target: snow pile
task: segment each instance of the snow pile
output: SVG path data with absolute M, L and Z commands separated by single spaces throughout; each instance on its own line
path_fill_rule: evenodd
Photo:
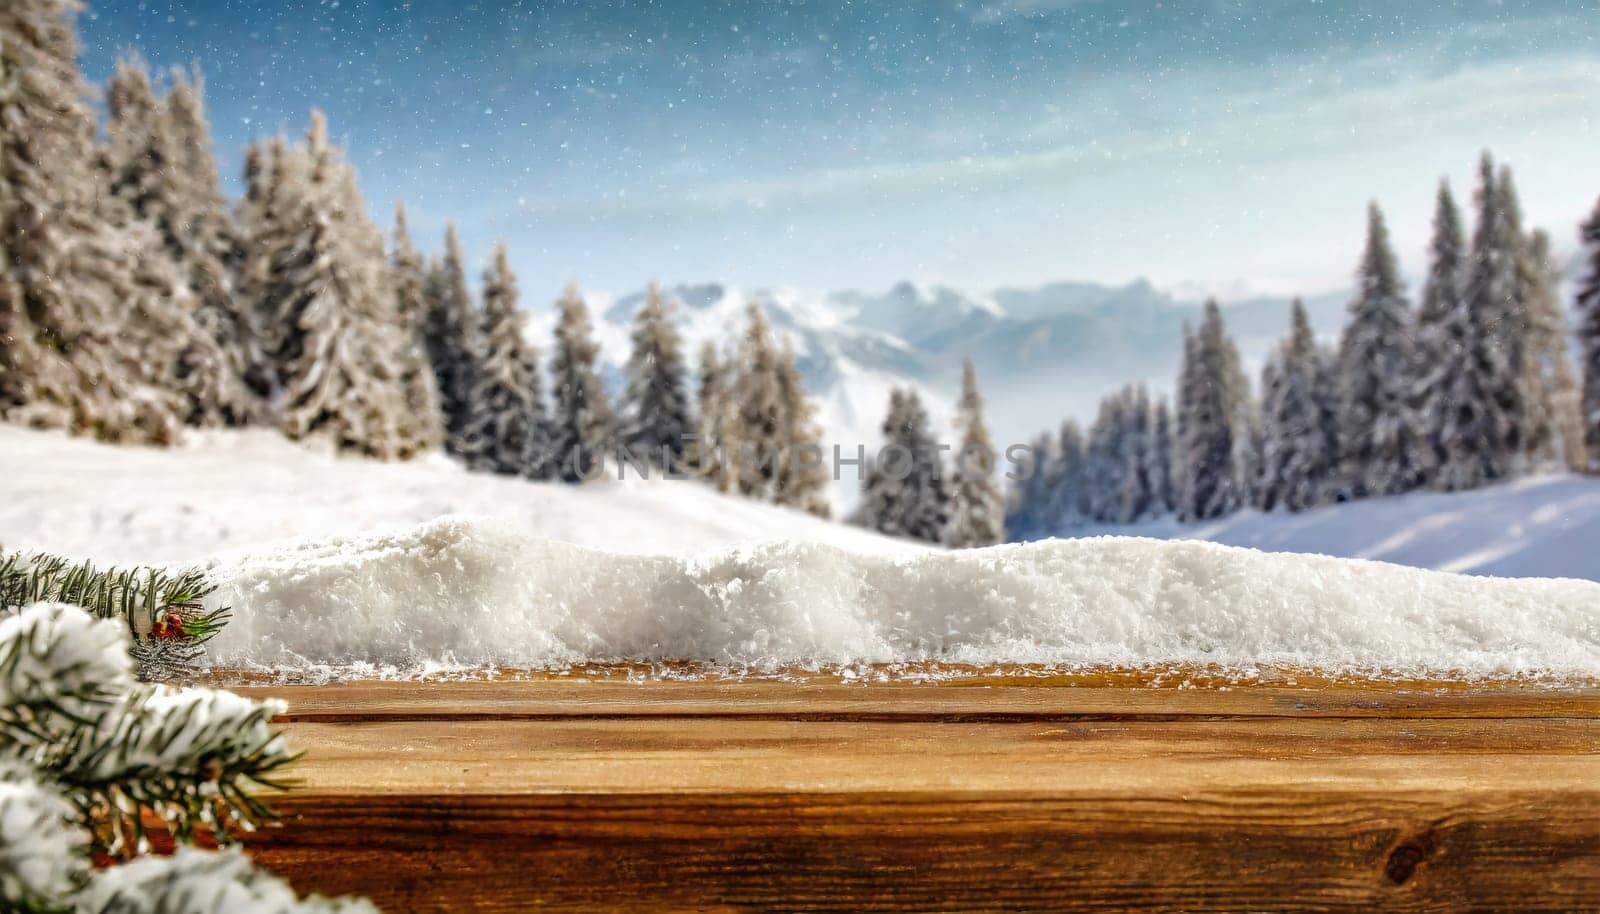
M 692 660 L 755 668 L 930 660 L 966 664 L 1291 666 L 1337 672 L 1385 672 L 1404 675 L 1600 675 L 1600 584 L 1579 581 L 1488 579 L 1327 557 L 1277 555 L 1204 543 L 1118 538 L 1044 542 L 963 552 L 895 556 L 860 554 L 820 544 L 772 544 L 680 557 L 618 555 L 534 538 L 502 524 L 445 518 L 409 532 L 308 543 L 213 567 L 237 616 L 208 649 L 220 667 L 414 673 L 443 665 L 538 667 L 585 661 Z

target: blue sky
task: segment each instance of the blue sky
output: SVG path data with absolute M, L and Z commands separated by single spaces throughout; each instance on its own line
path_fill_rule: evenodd
M 299 135 L 312 105 L 325 109 L 385 227 L 393 198 L 406 198 L 420 240 L 431 245 L 452 216 L 476 260 L 505 238 L 531 304 L 554 297 L 567 279 L 621 294 L 655 277 L 667 282 L 718 279 L 759 286 L 878 289 L 905 277 L 973 288 L 1072 279 L 1123 281 L 1142 275 L 1169 287 L 1313 292 L 1345 285 L 1357 257 L 1366 200 L 1384 204 L 1408 269 L 1420 268 L 1435 182 L 1448 173 L 1465 198 L 1477 151 L 1489 146 L 1516 168 L 1529 216 L 1569 249 L 1576 222 L 1600 193 L 1600 19 L 1595 2 L 1352 2 L 1348 0 L 1218 0 L 1115 3 L 1092 0 L 927 0 L 923 2 L 543 2 L 539 0 L 94 0 L 80 22 L 86 72 L 103 81 L 119 51 L 136 47 L 157 68 L 198 63 L 204 71 L 220 159 L 231 187 L 248 140 L 282 130 Z

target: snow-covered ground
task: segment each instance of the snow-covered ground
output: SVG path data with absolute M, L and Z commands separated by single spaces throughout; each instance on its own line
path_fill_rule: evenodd
M 1600 480 L 1561 475 L 1534 477 L 1470 492 L 1448 494 L 1426 493 L 1348 503 L 1297 514 L 1242 512 L 1214 523 L 1186 525 L 1167 519 L 1134 525 L 1093 527 L 1073 535 L 1115 535 L 1196 539 L 1273 551 L 1313 553 L 1377 560 L 1464 573 L 1520 577 L 1568 577 L 1600 580 Z
M 198 433 L 182 446 L 168 450 L 109 446 L 82 439 L 0 425 L 0 546 L 87 556 L 102 562 L 181 562 L 233 551 L 254 551 L 290 540 L 408 529 L 418 523 L 457 513 L 495 520 L 526 536 L 637 554 L 687 554 L 718 547 L 773 541 L 827 542 L 853 551 L 902 553 L 918 551 L 918 547 L 790 510 L 721 495 L 696 482 L 629 478 L 573 487 L 467 472 L 450 459 L 435 455 L 409 463 L 387 464 L 301 447 L 268 430 Z
M 392 466 L 319 453 L 264 432 L 207 434 L 174 451 L 116 448 L 63 436 L 0 426 L 0 542 L 11 548 L 56 550 L 111 561 L 204 562 L 236 616 L 208 650 L 216 665 L 302 673 L 411 675 L 441 668 L 549 666 L 584 661 L 704 661 L 741 669 L 929 660 L 969 664 L 1283 666 L 1421 676 L 1600 676 L 1600 583 L 1575 580 L 1508 580 L 1325 557 L 1276 554 L 1204 543 L 1110 537 L 1046 542 L 953 553 L 928 550 L 780 509 L 722 496 L 688 482 L 605 483 L 576 488 L 468 474 L 442 458 Z M 1495 521 L 1486 505 L 1518 499 L 1549 552 L 1563 542 L 1573 563 L 1589 542 L 1593 519 L 1563 528 L 1539 507 L 1600 497 L 1587 482 L 1555 479 L 1485 493 L 1456 520 L 1496 532 L 1514 516 L 1506 503 Z M 1437 530 L 1402 501 L 1338 509 L 1398 512 L 1361 521 L 1398 556 L 1408 529 Z M 1507 555 L 1504 538 L 1459 544 L 1449 556 Z M 1295 541 L 1332 549 L 1333 539 Z M 1315 514 L 1294 520 L 1316 529 Z

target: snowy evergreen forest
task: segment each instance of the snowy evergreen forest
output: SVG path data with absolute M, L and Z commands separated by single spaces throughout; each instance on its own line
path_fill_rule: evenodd
M 381 459 L 405 459 L 439 446 L 474 469 L 541 480 L 582 481 L 620 453 L 636 471 L 704 475 L 729 492 L 827 515 L 820 434 L 788 341 L 776 339 L 754 305 L 741 338 L 704 349 L 695 390 L 671 313 L 653 287 L 637 317 L 625 391 L 612 403 L 595 368 L 598 351 L 585 302 L 574 285 L 564 293 L 547 367 L 525 336 L 517 282 L 502 244 L 483 275 L 481 304 L 470 291 L 465 258 L 452 226 L 438 257 L 415 248 L 400 205 L 389 245 L 371 218 L 352 169 L 316 111 L 301 142 L 275 136 L 247 149 L 242 200 L 230 202 L 221 191 L 199 73 L 173 72 L 163 92 L 137 57 L 122 58 L 104 93 L 104 133 L 77 65 L 73 3 L 29 0 L 0 12 L 6 40 L 0 47 L 0 151 L 0 419 L 33 427 L 65 429 L 114 442 L 168 444 L 186 427 L 274 425 L 292 439 L 324 438 L 349 451 Z
M 1106 398 L 1087 432 L 1071 419 L 1034 442 L 1035 472 L 1008 493 L 1008 528 L 1018 540 L 1051 535 L 1081 524 L 1130 523 L 1170 514 L 1182 521 L 1212 520 L 1243 508 L 1296 512 L 1330 503 L 1423 490 L 1455 492 L 1547 470 L 1600 473 L 1600 203 L 1579 231 L 1585 252 L 1584 274 L 1574 294 L 1581 371 L 1573 371 L 1571 333 L 1547 233 L 1525 228 L 1511 170 L 1484 154 L 1480 161 L 1470 240 L 1448 183 L 1438 187 L 1427 273 L 1415 308 L 1407 297 L 1382 214 L 1373 203 L 1345 327 L 1335 349 L 1318 345 L 1302 304 L 1292 305 L 1287 335 L 1270 355 L 1253 390 L 1216 301 L 1208 302 L 1199 328 L 1186 329 L 1174 406 L 1134 384 Z
M 118 442 L 169 444 L 187 427 L 267 426 L 378 459 L 405 459 L 440 447 L 472 469 L 545 481 L 583 482 L 615 460 L 638 472 L 702 477 L 723 491 L 828 516 L 830 469 L 863 471 L 862 499 L 849 520 L 890 535 L 958 547 L 1045 536 L 1088 523 L 1128 523 L 1165 515 L 1201 522 L 1247 507 L 1299 511 L 1329 503 L 1420 490 L 1459 491 L 1547 469 L 1600 472 L 1600 206 L 1582 229 L 1588 265 L 1574 296 L 1580 366 L 1572 366 L 1567 317 L 1546 233 L 1524 227 L 1511 171 L 1483 156 L 1468 229 L 1448 186 L 1440 185 L 1428 267 L 1415 307 L 1407 296 L 1380 210 L 1373 206 L 1346 327 L 1335 350 L 1319 345 L 1299 304 L 1288 314 L 1289 331 L 1252 385 L 1215 301 L 1185 337 L 1173 403 L 1136 384 L 1107 397 L 1087 430 L 1070 420 L 1032 443 L 1031 473 L 1003 495 L 974 369 L 966 364 L 954 442 L 942 445 L 916 389 L 896 390 L 882 425 L 882 450 L 852 442 L 827 449 L 791 343 L 773 332 L 759 307 L 750 305 L 739 338 L 706 344 L 692 367 L 668 301 L 653 286 L 635 316 L 624 387 L 613 400 L 601 379 L 594 325 L 577 287 L 567 287 L 547 354 L 528 342 L 517 280 L 504 244 L 491 256 L 476 297 L 454 228 L 437 254 L 415 246 L 401 205 L 387 241 L 362 200 L 354 171 L 315 110 L 303 139 L 263 138 L 246 151 L 242 199 L 223 194 L 198 71 L 153 78 L 138 57 L 124 57 L 105 89 L 102 120 L 77 64 L 73 5 L 57 0 L 29 0 L 6 7 L 0 82 L 0 419 Z

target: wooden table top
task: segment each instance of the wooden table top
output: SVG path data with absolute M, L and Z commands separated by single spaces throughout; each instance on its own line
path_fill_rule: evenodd
M 783 681 L 629 681 L 629 675 L 239 688 L 291 702 L 283 729 L 304 758 L 293 769 L 301 788 L 276 802 L 285 823 L 248 839 L 254 852 L 304 890 L 366 893 L 389 911 L 663 910 L 1009 910 L 1600 911 L 1600 690 L 1588 685 L 1344 682 L 1285 674 L 1231 685 L 1198 677 L 1103 673 L 1061 677 L 976 675 L 938 683 L 844 683 L 823 675 Z

